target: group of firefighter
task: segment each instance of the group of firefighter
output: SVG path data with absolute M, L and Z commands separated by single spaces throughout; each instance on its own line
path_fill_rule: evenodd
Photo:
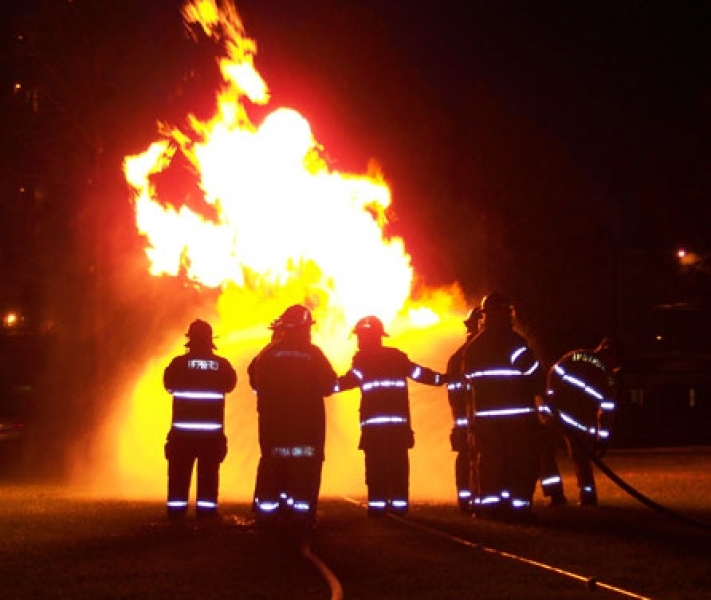
M 548 371 L 542 368 L 528 342 L 515 329 L 515 310 L 509 298 L 496 292 L 486 296 L 465 320 L 466 340 L 449 359 L 445 374 L 413 362 L 403 351 L 382 343 L 387 334 L 380 319 L 371 315 L 358 321 L 353 330 L 359 344 L 349 370 L 339 377 L 323 352 L 310 338 L 314 321 L 311 311 L 302 305 L 292 305 L 271 324 L 272 339 L 248 365 L 249 384 L 256 394 L 260 453 L 252 507 L 257 524 L 293 520 L 310 525 L 315 521 L 323 465 L 326 427 L 325 398 L 337 392 L 360 388 L 360 449 L 364 452 L 369 515 L 406 514 L 409 508 L 409 451 L 414 445 L 407 379 L 430 386 L 446 386 L 453 419 L 451 446 L 456 455 L 455 473 L 458 507 L 462 512 L 486 518 L 524 518 L 530 515 L 538 480 L 552 507 L 567 503 L 555 454 L 564 439 L 575 469 L 581 506 L 598 503 L 591 462 L 605 450 L 615 405 L 616 367 L 608 339 L 594 349 L 581 349 L 566 354 Z M 167 515 L 171 521 L 183 521 L 188 511 L 192 473 L 197 463 L 196 516 L 218 517 L 219 468 L 228 453 L 224 427 L 225 397 L 237 386 L 237 373 L 228 360 L 216 354 L 211 324 L 198 319 L 188 326 L 186 353 L 174 358 L 164 372 L 164 386 L 173 397 L 172 422 L 165 446 L 168 469 Z

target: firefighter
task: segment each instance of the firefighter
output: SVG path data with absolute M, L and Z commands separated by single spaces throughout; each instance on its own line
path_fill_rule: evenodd
M 563 438 L 555 421 L 542 396 L 536 396 L 540 424 L 538 436 L 540 447 L 540 482 L 543 496 L 548 499 L 548 507 L 555 508 L 567 505 L 567 499 L 564 492 L 563 481 L 558 464 L 557 457 L 558 450 L 563 442 Z
M 402 515 L 407 513 L 409 506 L 409 449 L 414 446 L 414 434 L 411 423 L 407 378 L 428 385 L 440 386 L 444 383 L 444 375 L 415 363 L 401 350 L 383 345 L 382 338 L 388 335 L 378 317 L 368 316 L 358 321 L 353 330 L 358 340 L 358 350 L 353 358 L 351 368 L 338 379 L 338 390 L 342 391 L 359 387 L 361 392 L 360 413 L 361 436 L 359 446 L 365 456 L 365 474 L 368 493 L 368 515 L 377 516 L 389 512 Z
M 475 307 L 463 322 L 466 328 L 466 340 L 452 355 L 448 360 L 446 372 L 448 397 L 453 419 L 453 424 L 450 436 L 450 440 L 452 451 L 457 453 L 455 460 L 455 481 L 458 505 L 461 512 L 470 514 L 472 509 L 473 490 L 476 479 L 475 473 L 474 450 L 472 443 L 473 439 L 469 432 L 469 398 L 471 391 L 469 382 L 463 376 L 463 356 L 467 343 L 478 333 L 480 320 L 482 315 L 480 307 Z
M 315 522 L 324 454 L 326 423 L 324 398 L 334 392 L 337 375 L 322 350 L 311 342 L 311 333 L 314 320 L 309 309 L 301 305 L 292 305 L 271 326 L 273 333 L 271 342 L 253 359 L 248 368 L 250 384 L 257 396 L 258 430 L 261 455 L 257 471 L 253 504 L 253 509 L 258 524 L 277 521 L 294 521 L 310 528 Z
M 578 503 L 582 506 L 596 506 L 598 501 L 592 466 L 592 457 L 604 454 L 608 444 L 615 409 L 618 383 L 619 365 L 610 338 L 604 338 L 595 349 L 579 349 L 567 353 L 548 371 L 546 404 L 562 431 L 575 472 L 578 488 Z
M 544 393 L 545 376 L 529 344 L 514 328 L 514 308 L 509 298 L 497 291 L 483 298 L 481 306 L 483 316 L 481 330 L 467 345 L 464 352 L 465 376 L 471 385 L 472 425 L 477 455 L 477 488 L 474 500 L 474 514 L 485 517 L 524 518 L 531 515 L 532 501 L 539 474 L 539 449 L 537 435 L 539 425 L 535 397 Z
M 172 411 L 172 423 L 164 449 L 168 465 L 168 490 L 167 509 L 169 520 L 181 520 L 186 515 L 193 468 L 197 461 L 197 495 L 196 516 L 201 517 L 216 517 L 218 507 L 219 468 L 227 453 L 227 440 L 224 429 L 225 396 L 235 388 L 237 381 L 236 371 L 228 360 L 214 354 L 213 332 L 210 323 L 197 319 L 190 324 L 187 334 L 187 353 L 173 358 L 164 372 L 164 387 L 173 396 Z

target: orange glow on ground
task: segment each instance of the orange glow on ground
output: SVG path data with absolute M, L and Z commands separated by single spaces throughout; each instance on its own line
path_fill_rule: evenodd
M 162 499 L 166 494 L 167 464 L 163 456 L 163 446 L 170 422 L 171 399 L 162 386 L 162 373 L 171 355 L 183 352 L 183 329 L 176 331 L 176 346 L 156 353 L 156 360 L 147 366 L 119 404 L 123 408 L 105 425 L 104 448 L 96 454 L 102 457 L 91 471 L 81 477 L 91 490 L 100 495 L 136 498 Z M 228 333 L 217 323 L 219 353 L 230 358 L 238 371 L 239 382 L 236 390 L 227 397 L 226 430 L 229 442 L 229 452 L 221 470 L 221 498 L 245 501 L 251 498 L 258 459 L 256 399 L 248 384 L 246 366 L 268 340 L 270 332 L 265 321 L 257 325 Z M 453 455 L 449 445 L 451 418 L 445 387 L 429 387 L 410 382 L 410 393 L 416 445 L 411 452 L 411 492 L 413 500 L 454 499 Z M 323 473 L 322 495 L 364 495 L 365 489 L 362 451 L 357 450 L 359 434 L 358 417 L 359 394 L 356 390 L 332 396 L 326 400 L 328 418 L 326 456 Z M 393 328 L 386 344 L 402 348 L 414 361 L 443 371 L 448 357 L 464 339 L 462 316 L 458 315 L 432 327 L 402 331 Z M 355 349 L 355 339 L 347 335 L 337 339 L 325 339 L 317 329 L 314 339 L 325 351 L 340 374 L 347 369 Z

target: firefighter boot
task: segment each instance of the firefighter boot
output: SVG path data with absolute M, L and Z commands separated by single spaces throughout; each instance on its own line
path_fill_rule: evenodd
M 598 503 L 596 491 L 593 486 L 584 486 L 580 491 L 578 506 L 597 506 Z

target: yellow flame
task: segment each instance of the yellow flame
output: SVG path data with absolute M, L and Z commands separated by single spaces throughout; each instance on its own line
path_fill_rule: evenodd
M 247 38 L 237 11 L 225 3 L 216 4 L 213 0 L 192 0 L 182 9 L 186 24 L 199 24 L 206 34 L 221 40 L 226 52 L 220 61 L 224 82 L 213 118 L 204 122 L 191 115 L 186 130 L 160 123 L 159 138 L 143 153 L 125 158 L 125 176 L 133 190 L 137 230 L 146 238 L 151 275 L 181 276 L 220 293 L 216 306 L 204 307 L 220 337 L 218 352 L 236 364 L 239 380 L 236 392 L 227 397 L 226 427 L 231 449 L 222 471 L 222 495 L 243 498 L 250 497 L 258 455 L 255 399 L 247 383 L 246 365 L 269 340 L 268 324 L 292 303 L 305 303 L 315 312 L 314 338 L 341 373 L 348 367 L 356 345 L 349 333 L 355 321 L 365 315 L 378 315 L 388 327 L 390 343 L 407 350 L 414 360 L 443 371 L 448 356 L 460 343 L 465 304 L 458 288 L 428 292 L 418 303 L 412 299 L 413 270 L 402 240 L 384 234 L 391 193 L 377 166 L 370 165 L 367 174 L 343 174 L 330 169 L 306 119 L 293 109 L 277 108 L 256 125 L 250 121 L 245 100 L 266 105 L 269 97 L 266 85 L 254 66 L 256 44 Z M 170 420 L 170 397 L 162 387 L 162 372 L 172 356 L 181 352 L 186 322 L 175 323 L 175 346 L 156 349 L 156 358 L 121 395 L 120 411 L 106 427 L 108 440 L 119 430 L 118 473 L 103 468 L 104 480 L 92 473 L 94 484 L 130 495 L 164 495 L 165 465 L 162 448 Z M 413 492 L 439 496 L 452 493 L 451 454 L 448 442 L 450 415 L 444 388 L 414 387 L 412 393 L 414 422 L 423 429 L 413 456 Z M 330 457 L 335 467 L 324 470 L 324 493 L 363 492 L 363 461 L 358 445 L 358 393 L 350 392 L 328 399 L 327 465 Z M 201 196 L 198 203 L 187 192 L 160 198 L 160 177 L 174 169 L 177 156 L 189 165 Z M 437 486 L 431 473 L 444 474 Z

